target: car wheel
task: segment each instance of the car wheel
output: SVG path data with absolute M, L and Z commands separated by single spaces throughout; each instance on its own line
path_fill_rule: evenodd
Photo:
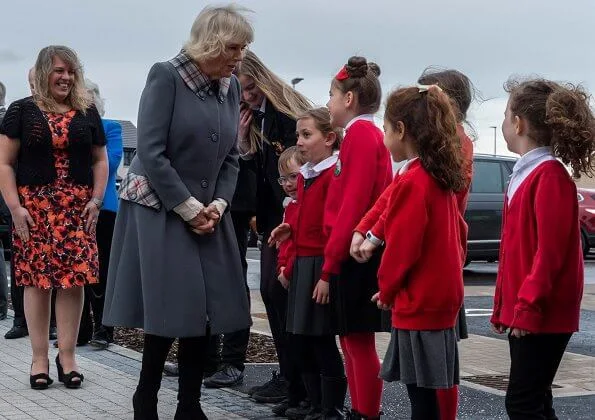
M 590 248 L 587 238 L 586 234 L 581 229 L 581 243 L 583 254 L 584 258 L 585 257 L 588 255 Z

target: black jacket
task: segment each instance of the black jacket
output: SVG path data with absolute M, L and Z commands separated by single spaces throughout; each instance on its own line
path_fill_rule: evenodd
M 4 134 L 11 138 L 20 139 L 20 147 L 17 160 L 16 175 L 17 185 L 43 185 L 52 183 L 56 178 L 57 174 L 53 154 L 52 135 L 48 124 L 43 114 L 31 97 L 13 102 L 9 107 L 0 126 L 0 134 Z M 69 144 L 67 150 L 69 161 L 69 173 L 74 182 L 85 185 L 92 185 L 92 145 L 102 146 L 106 144 L 105 136 L 101 119 L 95 107 L 91 106 L 85 114 L 77 112 L 70 123 L 68 137 Z
M 266 140 L 263 144 L 262 149 L 257 152 L 254 158 L 256 165 L 258 179 L 257 184 L 257 225 L 260 232 L 268 233 L 283 221 L 283 201 L 286 195 L 277 180 L 279 176 L 278 165 L 278 159 L 281 153 L 287 148 L 295 145 L 297 140 L 296 133 L 296 121 L 275 109 L 270 101 L 267 101 L 264 117 L 264 136 Z
M 241 212 L 250 213 L 250 215 L 256 215 L 256 187 L 257 179 L 255 161 L 239 159 L 239 170 L 238 179 L 235 192 L 232 200 L 230 212 Z

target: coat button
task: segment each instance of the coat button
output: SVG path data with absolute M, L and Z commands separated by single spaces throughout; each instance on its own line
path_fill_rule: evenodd
M 217 133 L 212 133 L 210 137 L 212 142 L 217 142 L 219 137 Z
M 209 185 L 208 180 L 204 179 L 201 182 L 201 187 L 207 189 Z

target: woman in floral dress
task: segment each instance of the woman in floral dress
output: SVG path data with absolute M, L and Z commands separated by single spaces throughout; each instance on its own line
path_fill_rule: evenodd
M 71 389 L 80 387 L 83 380 L 75 360 L 75 347 L 83 301 L 83 285 L 98 283 L 98 261 L 95 228 L 107 180 L 107 157 L 105 147 L 105 137 L 99 114 L 91 102 L 85 89 L 81 66 L 75 52 L 65 46 L 49 46 L 40 51 L 35 68 L 35 96 L 15 101 L 9 108 L 0 128 L 0 189 L 13 217 L 13 261 L 17 285 L 25 287 L 25 314 L 29 330 L 33 354 L 30 382 L 33 389 L 45 389 L 53 382 L 49 375 L 48 344 L 49 313 L 51 290 L 58 289 L 56 304 L 59 350 L 56 360 L 58 379 Z

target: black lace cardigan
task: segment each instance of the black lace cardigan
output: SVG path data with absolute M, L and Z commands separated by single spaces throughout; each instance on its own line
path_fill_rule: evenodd
M 0 126 L 0 134 L 20 141 L 16 170 L 16 185 L 43 185 L 52 183 L 57 175 L 52 148 L 52 137 L 49 125 L 42 112 L 30 96 L 13 102 L 9 107 Z M 81 111 L 75 113 L 69 126 L 67 151 L 69 160 L 69 174 L 75 183 L 85 185 L 93 185 L 92 168 L 92 146 L 102 146 L 106 144 L 105 136 L 101 119 L 95 107 L 91 106 L 84 115 Z

